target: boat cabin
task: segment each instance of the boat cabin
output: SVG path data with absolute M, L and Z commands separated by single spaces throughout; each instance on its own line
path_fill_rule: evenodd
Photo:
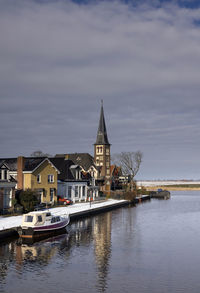
M 22 222 L 22 226 L 31 227 L 36 226 L 40 226 L 49 223 L 53 223 L 52 220 L 54 219 L 54 221 L 55 223 L 55 219 L 54 218 L 58 218 L 57 217 L 52 217 L 51 213 L 49 211 L 45 211 L 41 212 L 37 211 L 39 212 L 31 212 L 27 214 L 24 214 L 23 217 Z M 60 218 L 59 216 L 59 220 L 60 222 Z

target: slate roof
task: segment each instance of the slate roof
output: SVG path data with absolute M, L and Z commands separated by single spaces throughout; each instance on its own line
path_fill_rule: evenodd
M 58 174 L 58 180 L 74 180 L 74 177 L 70 169 L 71 166 L 74 165 L 73 161 L 69 160 L 65 160 L 65 158 L 63 157 L 56 157 L 52 158 L 49 158 L 49 159 L 53 164 L 60 172 L 60 174 Z
M 91 166 L 94 166 L 96 168 L 95 164 L 94 163 L 94 158 L 88 153 L 72 153 L 70 154 L 58 154 L 54 157 L 67 157 L 67 159 L 71 160 L 76 164 L 80 166 L 86 171 L 88 171 Z
M 0 158 L 0 165 L 2 165 L 4 163 L 8 166 L 10 171 L 16 171 L 17 169 L 17 158 Z
M 25 165 L 23 171 L 32 171 L 40 164 L 46 159 L 48 158 L 46 157 L 26 157 L 24 158 L 25 160 Z
M 109 141 L 108 140 L 106 127 L 104 115 L 103 104 L 102 102 L 101 109 L 99 123 L 99 125 L 97 135 L 96 142 L 95 144 L 109 145 Z
M 42 163 L 45 159 L 50 159 L 46 157 L 24 157 L 24 166 L 23 171 L 32 171 Z M 17 171 L 17 158 L 0 158 L 0 165 L 2 165 L 4 163 L 9 167 L 10 171 Z

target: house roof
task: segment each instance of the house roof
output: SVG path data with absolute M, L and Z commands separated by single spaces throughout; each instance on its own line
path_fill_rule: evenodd
M 74 165 L 73 161 L 69 160 L 66 160 L 65 157 L 55 157 L 53 158 L 49 158 L 49 159 L 56 167 L 60 172 L 60 174 L 58 174 L 58 180 L 74 180 L 74 177 L 70 169 L 71 166 Z
M 6 162 L 5 161 L 1 161 L 0 164 L 0 168 L 2 168 L 4 166 L 8 169 L 10 170 L 10 168 Z
M 0 165 L 4 164 L 5 163 L 8 167 L 10 171 L 16 171 L 17 169 L 17 158 L 0 158 Z
M 47 157 L 30 157 L 26 158 L 25 156 L 24 160 L 25 158 L 25 165 L 23 171 L 31 171 L 31 172 L 35 170 L 46 158 Z
M 81 166 L 85 171 L 88 171 L 92 165 L 93 166 L 96 168 L 97 168 L 95 164 L 94 163 L 94 158 L 88 153 L 72 153 L 70 154 L 58 154 L 54 157 L 65 157 L 67 159 L 72 160 L 74 164 Z
M 24 166 L 23 171 L 26 172 L 32 172 L 40 166 L 43 162 L 43 161 L 47 160 L 51 163 L 49 159 L 50 158 L 44 157 L 23 157 L 24 159 Z M 4 164 L 6 164 L 10 170 L 11 171 L 17 171 L 17 158 L 0 158 L 0 166 Z M 57 167 L 53 166 L 54 167 L 56 168 Z
M 120 166 L 115 165 L 111 165 L 110 168 L 110 172 L 112 177 L 113 175 L 116 176 L 121 176 L 122 175 L 122 171 Z

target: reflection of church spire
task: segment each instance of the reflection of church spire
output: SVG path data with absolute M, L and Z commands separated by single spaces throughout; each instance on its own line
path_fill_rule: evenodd
M 106 290 L 107 277 L 108 273 L 109 266 L 109 262 L 111 251 L 111 213 L 107 213 L 102 216 L 103 217 L 98 217 L 94 227 L 95 250 L 96 261 L 98 272 L 98 286 L 100 290 L 100 292 L 105 292 Z
M 103 100 L 101 100 L 101 110 L 100 114 L 99 125 L 98 129 L 96 143 L 94 144 L 98 144 L 105 145 L 105 144 L 109 145 L 109 143 L 107 135 L 105 120 L 104 115 L 103 104 Z

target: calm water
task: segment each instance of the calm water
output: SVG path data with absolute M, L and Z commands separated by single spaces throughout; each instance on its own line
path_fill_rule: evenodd
M 66 234 L 30 245 L 24 244 L 14 241 L 0 246 L 0 292 L 23 292 L 29 293 L 36 292 L 80 292 L 85 293 L 92 292 L 132 292 L 152 293 L 186 292 L 200 293 L 200 192 L 173 192 L 170 200 L 154 200 L 129 208 L 124 208 L 79 221 L 70 225 Z

